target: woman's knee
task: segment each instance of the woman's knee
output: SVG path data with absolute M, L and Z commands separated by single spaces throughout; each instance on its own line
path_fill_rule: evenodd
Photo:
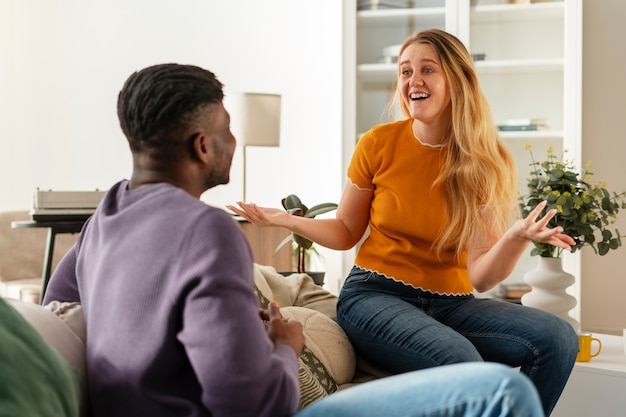
M 549 318 L 545 320 L 545 326 L 543 334 L 546 336 L 546 341 L 563 355 L 570 357 L 575 357 L 578 352 L 578 340 L 577 333 L 569 323 L 563 319 L 550 313 L 546 313 Z
M 577 332 L 571 327 L 571 325 L 564 320 L 561 320 L 560 328 L 558 334 L 560 339 L 560 343 L 562 354 L 573 360 L 575 360 L 579 350 L 579 345 Z

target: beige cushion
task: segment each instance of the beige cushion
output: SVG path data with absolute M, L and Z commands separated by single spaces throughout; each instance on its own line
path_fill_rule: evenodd
M 340 386 L 348 383 L 354 378 L 356 363 L 356 355 L 347 336 L 336 322 L 336 297 L 313 282 L 307 274 L 294 274 L 286 277 L 278 273 L 271 267 L 255 265 L 255 288 L 262 308 L 267 308 L 268 303 L 273 300 L 278 302 L 284 317 L 294 319 L 302 323 L 305 340 L 305 347 L 300 359 L 299 379 L 301 398 L 299 408 L 303 407 L 338 390 Z
M 280 306 L 295 306 L 306 307 L 318 311 L 336 321 L 336 309 L 337 297 L 320 286 L 314 283 L 311 277 L 306 274 L 295 273 L 286 277 L 280 274 L 272 267 L 255 264 L 254 274 L 256 287 L 269 299 L 278 302 Z
M 296 320 L 302 324 L 305 338 L 305 344 L 328 371 L 337 384 L 343 384 L 351 381 L 354 375 L 356 363 L 356 356 L 352 346 L 346 334 L 337 323 L 317 311 L 306 308 L 293 306 L 281 308 L 283 317 Z
M 72 367 L 78 371 L 81 377 L 81 415 L 85 415 L 88 406 L 86 380 L 86 373 L 85 326 L 81 306 L 77 303 L 60 303 L 55 301 L 46 306 L 31 303 L 13 299 L 5 299 L 8 303 L 20 313 L 24 319 L 34 327 L 47 343 L 60 353 L 60 354 Z
M 0 416 L 74 417 L 78 416 L 79 402 L 79 374 L 55 351 L 29 322 L 5 300 L 0 299 Z
M 63 356 L 69 363 L 83 375 L 85 374 L 85 354 L 84 337 L 79 335 L 49 308 L 34 304 L 11 299 L 6 300 L 12 306 L 41 334 L 43 338 Z M 73 309 L 73 314 L 78 314 L 82 321 L 82 313 L 78 304 L 69 304 Z M 56 306 L 60 304 L 55 302 Z M 71 311 L 68 307 L 67 311 Z

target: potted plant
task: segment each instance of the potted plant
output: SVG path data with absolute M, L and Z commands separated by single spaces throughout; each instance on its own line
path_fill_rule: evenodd
M 618 193 L 607 191 L 604 181 L 592 185 L 591 163 L 587 163 L 582 172 L 578 172 L 571 162 L 555 156 L 552 147 L 548 147 L 546 160 L 539 162 L 534 160 L 530 145 L 525 145 L 531 156 L 531 176 L 528 180 L 528 194 L 518 197 L 522 214 L 525 218 L 541 201 L 548 201 L 538 218 L 543 217 L 549 209 L 557 209 L 557 214 L 547 223 L 549 228 L 561 227 L 564 234 L 571 236 L 575 243 L 572 247 L 572 253 L 586 246 L 590 246 L 596 254 L 603 255 L 622 246 L 620 231 L 613 227 L 620 209 L 626 208 L 625 198 L 626 192 Z M 539 255 L 537 267 L 524 275 L 525 282 L 531 286 L 532 290 L 521 297 L 522 304 L 551 312 L 567 321 L 575 330 L 579 330 L 579 323 L 567 313 L 578 304 L 576 299 L 565 290 L 575 282 L 575 276 L 563 270 L 561 257 L 562 249 L 545 243 L 533 242 L 532 255 Z
M 324 272 L 313 271 L 306 271 L 306 267 L 307 261 L 310 257 L 310 252 L 320 256 L 313 244 L 313 242 L 295 233 L 290 233 L 284 240 L 280 242 L 275 251 L 277 251 L 285 245 L 291 242 L 293 247 L 298 273 L 308 273 L 318 285 L 322 285 L 324 281 Z M 326 213 L 336 209 L 338 205 L 334 203 L 324 203 L 313 206 L 310 208 L 303 204 L 299 197 L 293 194 L 291 194 L 281 200 L 282 207 L 290 214 L 303 217 L 312 218 L 318 215 Z
M 572 163 L 554 155 L 552 146 L 548 148 L 546 161 L 539 162 L 534 160 L 530 145 L 525 146 L 530 153 L 532 162 L 531 176 L 528 180 L 528 194 L 519 197 L 522 214 L 525 218 L 540 202 L 546 200 L 547 204 L 540 215 L 541 218 L 548 210 L 557 209 L 557 214 L 548 222 L 548 227 L 553 228 L 559 226 L 563 228 L 563 233 L 572 237 L 576 243 L 572 248 L 572 252 L 579 250 L 584 246 L 589 246 L 601 256 L 622 246 L 620 233 L 617 229 L 611 230 L 611 225 L 615 223 L 619 210 L 626 208 L 626 192 L 616 193 L 607 191 L 604 181 L 591 185 L 592 175 L 590 171 L 591 163 L 587 163 L 581 173 L 577 172 Z M 538 255 L 542 257 L 560 257 L 562 249 L 543 243 L 533 242 L 534 247 L 530 255 Z

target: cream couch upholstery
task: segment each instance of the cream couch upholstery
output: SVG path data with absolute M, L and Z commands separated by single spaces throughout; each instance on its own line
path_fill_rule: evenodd
M 15 221 L 24 221 L 31 220 L 28 211 L 10 211 L 0 212 L 0 296 L 20 299 L 37 303 L 39 302 L 41 292 L 43 263 L 46 246 L 48 229 L 44 228 L 27 228 L 13 229 L 10 224 Z M 53 259 L 53 270 L 62 256 L 67 252 L 76 241 L 78 234 L 58 234 L 55 240 L 55 249 Z
M 337 390 L 346 388 L 352 385 L 387 375 L 363 362 L 356 355 L 346 335 L 335 321 L 336 296 L 316 285 L 307 274 L 294 274 L 285 278 L 271 267 L 255 265 L 255 287 L 262 305 L 270 300 L 278 301 L 284 316 L 297 319 L 303 323 L 306 342 L 305 351 L 300 359 L 300 383 L 302 396 L 301 407 L 313 401 Z M 82 390 L 81 403 L 82 416 L 88 416 L 88 399 L 85 380 L 86 373 L 85 350 L 86 336 L 81 307 L 78 303 L 61 303 L 55 302 L 42 306 L 20 300 L 8 299 L 9 303 L 21 313 L 24 318 L 35 327 L 47 342 L 59 352 L 80 373 Z

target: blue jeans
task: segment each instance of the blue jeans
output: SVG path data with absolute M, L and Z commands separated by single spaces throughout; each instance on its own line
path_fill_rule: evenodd
M 516 367 L 533 382 L 538 391 L 545 414 L 549 415 L 556 404 L 573 368 L 578 350 L 577 334 L 567 322 L 550 313 L 520 305 L 489 299 L 480 299 L 473 296 L 452 296 L 438 295 L 413 288 L 380 275 L 354 267 L 351 271 L 340 293 L 337 309 L 337 320 L 352 342 L 358 354 L 372 364 L 395 374 L 455 363 L 483 361 L 496 362 Z
M 322 399 L 297 412 L 293 417 L 479 417 L 540 417 L 544 415 L 537 393 L 533 385 L 525 376 L 502 365 L 482 363 L 465 363 L 406 373 L 377 380 L 343 390 Z

